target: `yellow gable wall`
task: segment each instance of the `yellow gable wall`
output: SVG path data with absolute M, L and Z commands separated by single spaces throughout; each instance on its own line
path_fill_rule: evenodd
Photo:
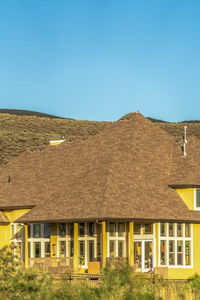
M 19 209 L 15 210 L 3 210 L 6 215 L 10 221 L 10 222 L 14 222 L 15 220 L 19 218 L 30 210 L 31 209 Z
M 194 189 L 192 188 L 186 188 L 184 189 L 176 189 L 176 190 L 184 202 L 190 210 L 193 210 L 194 208 Z
M 10 240 L 10 224 L 6 225 L 0 225 L 0 248 L 5 247 L 3 246 L 9 245 L 11 241 Z M 30 210 L 31 209 L 19 209 L 17 210 L 4 210 L 4 212 L 10 221 L 11 222 L 13 222 L 20 217 Z

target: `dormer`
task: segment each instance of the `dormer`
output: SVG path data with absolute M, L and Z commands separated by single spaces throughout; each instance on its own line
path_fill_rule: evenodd
M 177 186 L 175 187 L 174 187 L 178 193 L 181 198 L 190 210 L 200 210 L 200 186 Z
M 194 210 L 200 210 L 200 188 L 194 188 Z

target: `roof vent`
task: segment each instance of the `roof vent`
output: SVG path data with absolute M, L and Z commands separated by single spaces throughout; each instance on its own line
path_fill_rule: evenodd
M 184 130 L 183 143 L 183 157 L 185 157 L 187 155 L 186 150 L 186 146 L 187 142 L 186 135 L 187 126 L 184 126 Z
M 8 178 L 8 182 L 11 182 L 11 178 L 9 174 Z

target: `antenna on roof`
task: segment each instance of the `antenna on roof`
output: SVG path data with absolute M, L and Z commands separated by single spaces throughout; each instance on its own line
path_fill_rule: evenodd
M 9 174 L 8 178 L 8 182 L 11 182 L 11 178 Z
M 185 157 L 187 155 L 186 150 L 186 146 L 187 142 L 186 135 L 187 126 L 184 126 L 184 130 L 183 143 L 183 156 Z

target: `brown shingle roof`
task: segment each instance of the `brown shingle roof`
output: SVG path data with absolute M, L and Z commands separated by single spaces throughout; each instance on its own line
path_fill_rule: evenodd
M 181 155 L 180 145 L 176 143 L 175 139 L 159 127 L 138 113 L 132 114 L 130 120 L 120 120 L 110 125 L 96 136 L 90 137 L 85 141 L 79 140 L 72 143 L 66 142 L 58 146 L 48 148 L 44 151 L 26 152 L 7 165 L 1 173 L 0 178 L 0 207 L 23 206 L 35 205 L 36 206 L 18 220 L 22 222 L 61 221 L 70 220 L 93 219 L 135 219 L 200 221 L 200 212 L 194 213 L 188 209 L 175 190 L 169 187 L 169 184 L 178 183 L 184 183 L 180 174 L 176 175 L 179 170 L 179 164 L 184 167 L 184 161 Z M 196 178 L 192 171 L 185 180 Z M 195 166 L 191 158 L 186 167 Z M 191 151 L 196 153 L 197 145 Z M 200 178 L 194 182 L 200 184 Z M 197 167 L 194 172 L 199 172 Z M 10 175 L 10 182 L 7 181 Z

